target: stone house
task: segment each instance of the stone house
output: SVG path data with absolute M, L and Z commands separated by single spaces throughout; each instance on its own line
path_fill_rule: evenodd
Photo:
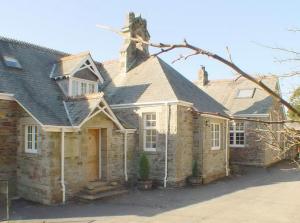
M 89 52 L 72 55 L 32 44 L 5 38 L 0 39 L 0 179 L 8 179 L 11 185 L 9 189 L 19 196 L 29 200 L 50 204 L 60 203 L 74 196 L 90 182 L 135 182 L 138 178 L 138 162 L 139 156 L 143 151 L 150 160 L 151 170 L 150 177 L 163 187 L 184 185 L 187 177 L 191 175 L 193 159 L 197 161 L 204 184 L 229 174 L 229 131 L 226 107 L 212 96 L 199 88 L 160 58 L 149 56 L 148 46 L 131 41 L 129 37 L 139 37 L 145 40 L 150 38 L 145 20 L 130 13 L 122 30 L 125 38 L 121 51 L 119 60 L 99 62 L 94 60 Z
M 239 119 L 252 119 L 266 121 L 275 121 L 286 120 L 286 115 L 283 106 L 275 99 L 254 83 L 243 77 L 238 77 L 234 79 L 220 80 L 209 80 L 207 72 L 203 66 L 199 71 L 198 78 L 194 83 L 202 90 L 212 97 L 226 108 L 227 115 L 233 118 Z M 277 140 L 277 143 L 282 146 L 284 142 L 279 133 L 283 128 L 283 124 L 272 124 L 269 132 L 272 132 L 277 135 L 276 139 L 269 139 L 267 135 L 263 138 L 261 137 L 262 129 L 266 129 L 262 123 L 240 120 L 242 121 L 234 121 L 230 122 L 230 141 L 230 164 L 236 164 L 262 166 L 268 166 L 285 157 L 278 157 L 278 152 L 274 151 L 274 148 L 271 148 L 269 141 L 272 140 Z M 280 87 L 278 78 L 274 76 L 267 76 L 263 77 L 259 77 L 263 83 L 276 92 L 280 93 Z

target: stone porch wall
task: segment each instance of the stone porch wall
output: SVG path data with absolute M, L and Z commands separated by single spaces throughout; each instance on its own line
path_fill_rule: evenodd
M 115 181 L 124 182 L 125 178 L 124 173 L 124 135 L 116 130 L 118 130 L 111 120 L 101 113 L 100 113 L 85 123 L 79 132 L 65 133 L 65 175 L 66 195 L 68 200 L 81 190 L 88 183 L 87 174 L 88 169 L 87 166 L 88 133 L 89 128 L 107 128 L 107 181 Z M 61 201 L 60 169 L 61 156 L 60 155 L 60 146 L 53 151 L 51 170 L 52 168 L 52 185 L 54 193 L 52 197 L 58 198 L 58 201 Z M 128 148 L 131 148 L 132 142 L 134 139 L 134 134 L 128 134 Z M 56 136 L 52 138 L 59 146 L 61 142 L 61 132 Z M 53 133 L 49 133 L 48 137 L 50 138 Z

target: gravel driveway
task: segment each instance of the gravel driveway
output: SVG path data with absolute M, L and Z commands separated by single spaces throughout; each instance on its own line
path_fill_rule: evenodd
M 12 218 L 17 222 L 120 222 L 124 223 L 129 222 L 170 222 L 174 223 L 178 222 L 231 223 L 257 222 L 268 223 L 300 223 L 300 171 L 284 162 L 267 169 L 261 168 L 248 167 L 242 175 L 238 176 L 233 176 L 207 185 L 194 188 L 173 189 L 148 191 L 143 192 L 139 191 L 132 191 L 127 195 L 113 199 L 98 201 L 91 203 L 79 203 L 71 202 L 64 206 L 46 206 L 29 202 L 23 200 L 15 201 L 12 208 Z

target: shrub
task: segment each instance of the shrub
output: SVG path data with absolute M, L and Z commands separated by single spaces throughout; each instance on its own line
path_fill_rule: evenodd
M 198 175 L 198 165 L 196 160 L 194 160 L 192 164 L 192 175 L 193 177 L 197 177 Z
M 148 159 L 145 153 L 143 153 L 140 158 L 139 163 L 139 173 L 140 179 L 144 181 L 149 179 L 150 166 L 149 163 Z

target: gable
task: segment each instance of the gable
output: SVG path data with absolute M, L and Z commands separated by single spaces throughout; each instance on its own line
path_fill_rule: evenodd
M 53 66 L 49 76 L 54 79 L 57 80 L 66 78 L 71 77 L 77 74 L 78 75 L 84 75 L 82 71 L 81 73 L 80 71 L 85 70 L 86 74 L 87 77 L 91 79 L 93 78 L 102 83 L 104 82 L 104 80 L 98 69 L 95 64 L 90 54 L 85 52 L 86 53 L 82 53 L 75 55 L 67 56 L 60 59 L 57 63 L 53 64 Z M 77 73 L 80 72 L 79 74 Z
M 75 72 L 73 76 L 79 78 L 88 80 L 92 81 L 96 81 L 98 80 L 97 76 L 89 69 L 87 68 L 80 70 L 76 72 Z

